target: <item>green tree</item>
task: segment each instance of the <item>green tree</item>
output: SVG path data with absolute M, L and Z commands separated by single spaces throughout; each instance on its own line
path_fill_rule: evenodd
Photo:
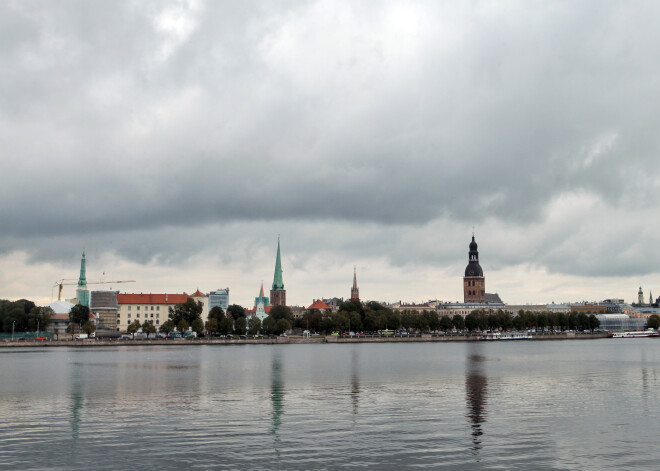
M 457 314 L 452 317 L 452 323 L 455 328 L 459 331 L 461 331 L 465 329 L 465 320 L 463 316 L 459 314 Z
M 28 328 L 31 330 L 35 330 L 43 331 L 48 329 L 46 328 L 50 325 L 52 316 L 54 315 L 54 311 L 49 307 L 33 307 L 28 316 Z
M 525 330 L 525 325 L 524 314 L 521 315 L 520 313 L 512 319 L 512 323 L 515 330 L 520 331 Z
M 79 325 L 72 323 L 71 323 L 67 326 L 66 331 L 66 333 L 71 334 L 72 337 L 71 337 L 73 341 L 73 335 L 77 332 L 79 331 Z
M 167 320 L 160 326 L 159 331 L 164 334 L 168 335 L 173 332 L 175 328 L 175 323 L 171 320 Z
M 357 312 L 350 312 L 346 315 L 348 315 L 349 321 L 349 330 L 357 332 L 362 330 L 362 320 L 360 314 Z
M 425 310 L 422 314 L 427 320 L 429 330 L 434 331 L 438 331 L 441 327 L 439 314 L 434 310 Z
M 90 312 L 89 307 L 79 304 L 77 304 L 70 309 L 69 316 L 70 322 L 80 326 L 81 325 L 89 321 L 89 316 Z
M 513 325 L 512 319 L 509 313 L 504 311 L 500 309 L 499 311 L 498 309 L 498 314 L 500 325 L 503 331 L 507 331 L 511 329 Z
M 560 312 L 556 314 L 556 324 L 559 328 L 562 333 L 568 326 L 568 319 L 565 313 Z
M 423 314 L 417 314 L 414 319 L 414 323 L 413 327 L 419 331 L 424 332 L 430 330 L 429 319 L 429 317 L 428 317 Z
M 186 320 L 185 319 L 181 319 L 176 325 L 177 331 L 182 334 L 183 334 L 188 331 L 188 330 L 190 326 Z
M 411 311 L 413 310 L 405 309 L 401 311 L 401 323 L 402 327 L 408 330 L 412 329 L 416 324 L 415 319 L 416 315 Z
M 537 314 L 536 319 L 536 327 L 543 332 L 548 325 L 548 319 L 545 313 L 541 312 Z
M 194 321 L 194 320 L 200 318 L 204 307 L 200 301 L 196 301 L 192 298 L 188 298 L 185 302 L 169 308 L 169 318 L 178 326 L 183 319 L 189 327 Z
M 96 331 L 96 327 L 94 323 L 89 321 L 87 322 L 82 324 L 82 331 L 88 335 L 90 335 Z
M 220 333 L 225 335 L 233 333 L 233 324 L 234 324 L 233 320 L 230 315 L 230 317 L 223 318 L 220 322 L 218 328 L 218 330 Z
M 470 333 L 478 329 L 478 323 L 477 316 L 475 311 L 473 311 L 465 317 L 465 326 Z
M 660 316 L 656 314 L 652 314 L 648 319 L 648 325 L 647 323 L 648 328 L 659 329 L 660 327 Z M 600 327 L 598 326 L 600 325 L 593 327 L 594 328 Z M 598 320 L 597 317 L 596 320 Z
M 285 319 L 290 322 L 292 321 L 292 312 L 289 307 L 285 306 L 277 305 L 279 306 L 273 306 L 270 311 L 269 315 L 275 320 Z
M 277 320 L 273 319 L 269 314 L 264 320 L 262 324 L 262 329 L 265 333 L 270 334 L 271 334 L 275 333 Z
M 322 318 L 320 324 L 320 330 L 326 334 L 326 335 L 331 333 L 335 331 L 336 327 L 335 328 L 334 318 L 330 315 L 329 314 L 325 314 Z
M 600 327 L 600 322 L 596 316 L 597 315 L 591 314 L 589 317 L 589 327 L 592 332 L 597 328 Z M 660 320 L 660 317 L 657 318 Z
M 334 325 L 334 329 L 338 331 L 343 332 L 347 330 L 349 322 L 348 317 L 345 312 L 339 312 L 330 314 Z
M 379 319 L 379 315 L 373 311 L 369 310 L 364 312 L 365 314 L 363 322 L 363 326 L 365 330 L 370 331 L 374 331 L 378 330 Z
M 249 324 L 249 333 L 252 335 L 257 335 L 260 331 L 262 327 L 261 320 L 255 315 L 250 319 Z
M 136 319 L 131 323 L 127 326 L 127 328 L 126 333 L 131 334 L 134 339 L 135 335 L 141 327 L 140 321 Z
M 451 318 L 447 315 L 443 315 L 440 319 L 440 327 L 445 333 L 449 330 L 452 329 L 453 326 Z
M 276 321 L 276 333 L 279 335 L 291 329 L 291 325 L 289 321 L 284 318 L 282 318 Z
M 234 329 L 236 334 L 242 335 L 246 334 L 247 330 L 247 321 L 246 317 L 240 317 L 234 321 Z
M 208 321 L 213 320 L 215 320 L 219 325 L 219 323 L 222 319 L 226 317 L 224 310 L 220 307 L 219 306 L 215 306 L 209 311 L 208 318 L 207 316 Z
M 212 335 L 218 332 L 218 323 L 217 319 L 213 318 L 211 318 L 206 322 L 205 329 L 206 327 L 206 332 L 210 335 Z
M 204 332 L 204 322 L 199 318 L 194 320 L 191 326 L 193 331 L 198 335 L 198 336 Z
M 148 339 L 150 334 L 154 334 L 158 331 L 156 327 L 151 320 L 146 320 L 142 325 L 142 332 L 146 334 Z
M 227 312 L 227 316 L 232 317 L 233 320 L 236 320 L 241 317 L 245 317 L 245 310 L 242 306 L 234 304 L 233 304 L 228 307 Z
M 364 307 L 361 302 L 357 301 L 346 301 L 341 303 L 338 309 L 339 312 L 357 312 L 362 317 L 364 314 Z

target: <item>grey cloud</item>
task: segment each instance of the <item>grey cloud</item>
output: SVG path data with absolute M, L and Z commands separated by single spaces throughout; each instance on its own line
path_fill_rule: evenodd
M 230 225 L 243 237 L 253 223 L 301 227 L 319 222 L 375 227 L 369 253 L 384 250 L 393 261 L 445 259 L 426 248 L 406 253 L 382 233 L 405 237 L 441 220 L 453 229 L 494 220 L 523 228 L 542 226 L 548 204 L 565 193 L 584 192 L 604 201 L 613 211 L 631 203 L 654 212 L 656 189 L 645 195 L 622 181 L 640 181 L 654 164 L 660 146 L 657 135 L 658 61 L 657 6 L 601 2 L 532 4 L 521 2 L 489 9 L 481 3 L 411 3 L 423 12 L 403 34 L 385 20 L 387 9 L 401 4 L 336 4 L 349 18 L 323 18 L 313 2 L 211 2 L 180 9 L 184 32 L 159 28 L 157 18 L 175 4 L 73 2 L 54 9 L 47 4 L 22 2 L 2 4 L 0 95 L 1 199 L 0 251 L 33 246 L 35 258 L 55 256 L 41 244 L 51 236 L 75 246 L 81 238 L 96 239 L 126 257 L 175 263 L 204 247 L 201 234 L 210 235 L 207 228 Z M 527 253 L 540 263 L 572 272 L 602 270 L 595 262 L 568 264 L 559 261 L 568 252 L 548 237 L 558 256 Z M 621 269 L 630 272 L 639 258 L 622 256 Z M 159 232 L 140 244 L 133 238 L 142 231 Z M 513 254 L 501 263 L 515 263 L 521 257 Z M 337 30 L 323 31 L 326 22 Z

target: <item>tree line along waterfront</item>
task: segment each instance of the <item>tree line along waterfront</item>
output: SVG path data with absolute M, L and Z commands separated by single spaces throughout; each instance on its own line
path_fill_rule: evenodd
M 186 302 L 170 307 L 167 320 L 157 328 L 150 319 L 142 323 L 136 320 L 128 326 L 127 333 L 134 334 L 139 332 L 147 336 L 182 334 L 193 332 L 198 336 L 250 335 L 269 334 L 279 335 L 288 332 L 300 333 L 305 330 L 315 333 L 328 335 L 332 333 L 391 331 L 403 329 L 408 332 L 438 332 L 518 331 L 527 330 L 562 332 L 567 330 L 582 331 L 592 331 L 599 328 L 600 323 L 594 314 L 572 312 L 566 313 L 519 311 L 515 316 L 503 310 L 477 309 L 467 315 L 439 316 L 436 311 L 394 310 L 375 302 L 346 301 L 341 304 L 337 312 L 328 313 L 313 309 L 298 317 L 293 316 L 290 308 L 283 306 L 273 306 L 268 316 L 262 321 L 256 316 L 246 318 L 246 310 L 240 305 L 230 305 L 226 312 L 220 307 L 210 309 L 206 323 L 202 319 L 203 305 L 199 302 L 189 298 Z M 45 334 L 52 322 L 53 312 L 49 307 L 37 307 L 34 302 L 23 299 L 16 301 L 0 300 L 0 325 L 4 334 L 19 333 Z M 72 336 L 81 333 L 92 334 L 97 328 L 90 320 L 89 308 L 79 304 L 70 309 L 67 333 Z M 648 321 L 648 327 L 660 329 L 660 316 L 652 315 Z

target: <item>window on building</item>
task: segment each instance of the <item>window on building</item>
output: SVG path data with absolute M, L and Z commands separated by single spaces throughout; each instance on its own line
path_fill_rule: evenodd
M 128 312 L 129 311 L 131 310 L 131 306 L 129 305 L 127 308 Z
M 152 312 L 150 316 L 152 319 L 154 316 L 154 315 Z
M 128 313 L 127 316 L 130 320 L 131 317 L 131 313 Z
M 159 318 L 159 313 L 156 313 L 156 318 Z
M 151 306 L 151 311 L 153 311 L 154 310 L 154 306 Z
M 159 324 L 159 320 L 157 318 L 156 323 L 157 326 Z
M 159 311 L 159 306 L 156 306 L 156 310 Z
M 140 306 L 138 306 L 137 305 L 136 310 L 140 310 Z
M 138 314 L 137 312 L 136 317 L 139 318 L 140 316 L 139 312 Z
M 120 320 L 118 318 L 117 322 L 118 326 L 120 324 Z

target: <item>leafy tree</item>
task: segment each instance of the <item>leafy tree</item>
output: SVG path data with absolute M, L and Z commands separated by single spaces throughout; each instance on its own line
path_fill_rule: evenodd
M 333 329 L 342 332 L 347 330 L 349 322 L 348 317 L 345 312 L 339 312 L 330 314 L 330 316 L 334 325 Z
M 648 319 L 648 325 L 647 323 L 648 328 L 651 328 L 656 329 L 660 328 L 660 316 L 656 314 L 652 314 Z M 593 327 L 592 329 L 597 327 L 600 325 Z M 598 321 L 597 317 L 595 321 Z
M 77 304 L 70 309 L 69 316 L 70 322 L 79 325 L 81 325 L 89 321 L 89 316 L 90 312 L 89 307 L 79 304 Z
M 541 312 L 536 315 L 536 327 L 542 331 L 543 332 L 548 325 L 548 319 L 545 313 Z
M 445 315 L 440 318 L 440 327 L 445 333 L 453 327 L 451 318 L 447 315 Z
M 525 329 L 525 325 L 524 314 L 518 314 L 517 316 L 512 319 L 512 323 L 515 330 L 521 331 Z
M 579 313 L 578 316 L 578 322 L 579 328 L 581 331 L 590 329 L 590 324 L 588 315 L 585 313 Z
M 186 320 L 185 319 L 181 319 L 176 325 L 177 331 L 182 334 L 188 331 L 188 330 L 190 326 Z
M 418 330 L 422 332 L 427 331 L 430 329 L 429 320 L 429 318 L 423 314 L 418 314 L 420 315 L 416 315 L 414 319 L 414 323 L 413 327 Z
M 475 312 L 476 311 L 473 311 L 465 317 L 465 326 L 470 333 L 476 330 L 477 330 L 478 326 L 477 316 Z
M 156 327 L 151 320 L 146 320 L 142 325 L 142 332 L 146 334 L 148 339 L 150 334 L 154 334 L 158 331 Z
M 5 332 L 12 332 L 12 329 L 17 332 L 25 331 L 28 330 L 27 321 L 25 314 L 25 306 L 23 301 L 14 301 L 2 300 L 0 303 L 0 317 L 2 321 L 2 330 Z
M 511 329 L 513 325 L 512 319 L 508 312 L 506 312 L 500 309 L 499 311 L 498 309 L 498 314 L 500 321 L 500 326 L 502 330 L 507 331 Z
M 361 302 L 357 301 L 346 301 L 339 305 L 338 312 L 357 312 L 362 317 L 364 314 L 364 307 Z
M 193 331 L 198 335 L 202 334 L 204 331 L 204 323 L 200 318 L 193 320 L 192 326 L 191 326 Z
M 277 327 L 276 326 L 277 321 L 274 319 L 269 315 L 264 320 L 262 324 L 262 330 L 267 333 L 270 334 L 274 333 Z
M 218 327 L 218 331 L 222 334 L 231 334 L 233 331 L 233 325 L 234 323 L 230 315 L 230 317 L 225 318 L 221 320 Z
M 234 321 L 234 329 L 236 334 L 242 335 L 246 334 L 247 330 L 247 321 L 246 317 L 240 317 Z
M 178 327 L 182 320 L 186 322 L 187 326 L 191 325 L 196 319 L 200 318 L 204 307 L 200 301 L 196 301 L 192 298 L 188 298 L 185 302 L 169 308 L 169 317 L 174 323 Z
M 205 329 L 206 327 L 206 332 L 210 335 L 217 333 L 219 329 L 218 330 L 219 325 L 217 319 L 213 318 L 211 318 L 206 322 Z
M 320 330 L 326 334 L 332 333 L 336 328 L 335 325 L 334 319 L 331 315 L 327 314 L 322 317 L 320 324 Z
M 159 329 L 160 332 L 165 334 L 168 335 L 173 332 L 175 328 L 175 324 L 172 320 L 168 320 L 161 324 L 161 325 Z
M 134 334 L 138 332 L 138 331 L 141 327 L 140 321 L 136 319 L 131 323 L 128 325 L 126 333 L 131 334 L 133 334 L 132 335 L 134 339 Z
M 257 335 L 261 329 L 262 327 L 261 320 L 255 315 L 250 319 L 249 324 L 249 333 L 252 335 Z
M 459 331 L 461 331 L 465 329 L 465 320 L 463 316 L 459 314 L 457 314 L 452 317 L 452 323 L 455 328 Z
M 79 329 L 79 325 L 72 323 L 70 323 L 67 327 L 65 332 L 72 335 L 72 341 L 73 339 L 73 334 L 75 334 Z
M 82 331 L 87 334 L 90 335 L 94 332 L 96 331 L 96 327 L 94 323 L 89 321 L 82 325 Z
M 425 310 L 422 314 L 423 317 L 426 318 L 428 325 L 428 329 L 432 331 L 436 331 L 441 328 L 440 319 L 437 312 L 433 310 Z
M 50 325 L 52 316 L 54 315 L 54 311 L 49 307 L 33 307 L 28 316 L 28 328 L 31 330 L 37 330 L 41 331 L 46 330 L 49 325 Z
M 228 307 L 227 312 L 227 316 L 232 317 L 233 320 L 236 320 L 241 317 L 245 317 L 245 310 L 242 306 L 234 304 Z
M 278 335 L 283 333 L 291 329 L 291 325 L 289 321 L 284 318 L 282 318 L 278 320 L 277 319 L 275 333 L 279 334 Z
M 413 328 L 416 324 L 415 319 L 415 315 L 411 310 L 407 309 L 401 311 L 401 323 L 402 327 L 408 330 Z
M 285 306 L 277 305 L 279 306 L 273 306 L 270 311 L 269 315 L 275 320 L 285 319 L 290 322 L 292 319 L 292 312 L 289 307 Z
M 377 313 L 370 310 L 365 312 L 365 314 L 363 322 L 363 326 L 365 330 L 369 331 L 373 331 L 378 330 L 379 321 L 379 317 Z
M 311 330 L 316 332 L 321 331 L 321 321 L 323 316 L 318 309 L 312 309 L 304 314 L 301 319 L 299 325 L 301 328 Z
M 492 313 L 488 314 L 487 319 L 488 325 L 491 330 L 499 330 L 501 326 L 500 323 L 500 317 L 495 313 Z
M 589 317 L 589 327 L 592 332 L 597 328 L 600 327 L 600 322 L 597 317 L 593 314 L 592 313 Z M 660 316 L 655 315 L 657 316 L 659 321 L 660 321 Z
M 208 321 L 213 320 L 214 320 L 218 323 L 224 318 L 226 317 L 224 310 L 220 307 L 219 306 L 215 306 L 209 311 L 208 318 L 207 316 Z
M 362 329 L 362 320 L 360 314 L 357 312 L 350 312 L 348 313 L 349 323 L 349 330 L 354 331 L 361 331 Z
M 377 311 L 386 310 L 386 308 L 379 303 L 375 301 L 369 301 L 366 306 L 369 309 L 373 311 Z
M 556 314 L 556 324 L 560 329 L 561 333 L 562 332 L 568 327 L 568 319 L 567 317 L 564 313 L 560 312 Z

